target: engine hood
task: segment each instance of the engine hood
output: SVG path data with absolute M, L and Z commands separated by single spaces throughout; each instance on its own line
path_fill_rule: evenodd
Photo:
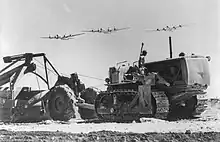
M 208 85 L 209 87 L 210 83 L 210 75 L 209 66 L 207 58 L 185 58 L 187 70 L 187 80 L 186 80 L 188 85 L 192 85 L 196 83 L 203 85 Z

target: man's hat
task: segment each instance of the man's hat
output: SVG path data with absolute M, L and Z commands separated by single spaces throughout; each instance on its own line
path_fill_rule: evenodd
M 147 55 L 147 51 L 145 50 L 143 50 L 141 54 L 141 56 L 146 56 Z
M 183 52 L 182 51 L 179 55 L 179 57 L 185 56 L 185 53 Z

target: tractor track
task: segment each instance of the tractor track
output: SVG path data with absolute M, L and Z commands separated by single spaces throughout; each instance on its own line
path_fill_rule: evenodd
M 152 141 L 175 142 L 179 142 L 215 141 L 219 141 L 220 135 L 220 101 L 213 99 L 208 102 L 208 106 L 205 111 L 200 118 L 180 120 L 176 121 L 169 121 L 161 119 L 149 118 L 141 118 L 141 122 L 123 123 L 115 123 L 106 121 L 102 121 L 95 119 L 90 120 L 90 121 L 77 118 L 78 119 L 72 119 L 68 122 L 47 120 L 36 123 L 6 123 L 0 122 L 0 140 L 5 142 L 10 141 L 76 141 L 80 142 L 91 141 L 109 142 L 118 141 L 125 142 Z

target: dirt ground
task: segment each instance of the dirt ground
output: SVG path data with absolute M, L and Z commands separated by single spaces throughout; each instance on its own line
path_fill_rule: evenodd
M 61 132 L 50 132 L 38 131 L 26 132 L 22 131 L 18 132 L 4 131 L 0 131 L 0 140 L 3 141 L 35 141 L 33 142 L 42 141 L 49 141 L 58 142 L 62 141 L 69 142 L 67 141 L 82 142 L 88 142 L 86 141 L 95 142 L 135 142 L 144 141 L 149 142 L 147 141 L 154 142 L 193 142 L 208 141 L 206 142 L 215 141 L 219 141 L 220 137 L 220 133 L 213 132 L 197 133 L 192 133 L 188 132 L 184 133 L 127 133 L 108 131 L 104 131 L 85 133 L 81 133 L 77 134 Z
M 85 142 L 89 141 L 112 142 L 130 142 L 144 141 L 163 142 L 182 142 L 213 141 L 220 141 L 220 103 L 210 104 L 206 111 L 202 114 L 200 118 L 188 120 L 169 121 L 152 118 L 142 118 L 140 123 L 132 122 L 134 123 L 86 123 L 79 119 L 74 119 L 69 122 L 64 122 L 54 121 L 48 120 L 36 123 L 0 123 L 0 141 L 53 141 L 72 141 Z

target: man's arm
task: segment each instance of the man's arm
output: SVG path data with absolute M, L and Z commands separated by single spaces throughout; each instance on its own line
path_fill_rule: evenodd
M 168 82 L 161 76 L 157 73 L 155 73 L 156 83 L 159 84 L 165 84 L 166 86 L 170 86 L 170 83 Z

